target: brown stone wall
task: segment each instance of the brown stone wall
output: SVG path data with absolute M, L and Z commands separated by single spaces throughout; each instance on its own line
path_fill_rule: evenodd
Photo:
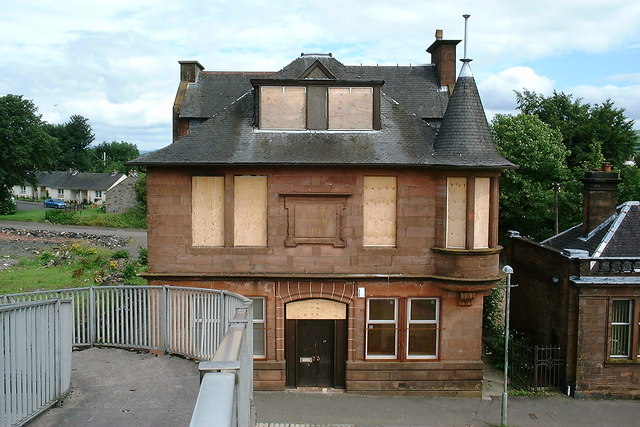
M 309 298 L 322 298 L 345 303 L 347 307 L 347 349 L 346 390 L 350 392 L 375 393 L 398 393 L 476 396 L 481 392 L 482 368 L 481 330 L 482 314 L 482 296 L 473 299 L 470 306 L 459 307 L 457 292 L 446 292 L 432 282 L 365 279 L 355 281 L 243 280 L 217 280 L 203 279 L 155 279 L 150 281 L 151 285 L 170 285 L 224 289 L 251 297 L 264 297 L 266 302 L 266 360 L 255 360 L 254 373 L 254 385 L 257 390 L 281 390 L 285 388 L 286 375 L 285 356 L 285 308 L 287 303 Z M 366 331 L 366 300 L 371 297 L 382 297 L 399 298 L 399 310 L 405 310 L 407 298 L 412 297 L 440 298 L 440 327 L 438 344 L 439 350 L 437 359 L 421 360 L 407 360 L 402 356 L 405 349 L 403 340 L 399 338 L 398 359 L 392 360 L 367 359 L 365 355 Z M 358 287 L 365 287 L 366 298 L 356 297 Z M 399 323 L 399 329 L 407 327 Z
M 390 274 L 433 275 L 435 261 L 431 248 L 442 244 L 435 237 L 443 235 L 446 176 L 445 172 L 409 169 L 370 170 L 364 169 L 250 169 L 159 169 L 148 170 L 148 200 L 149 270 L 156 273 L 219 273 L 358 274 Z M 227 205 L 232 206 L 233 175 L 248 174 L 268 176 L 268 247 L 233 247 L 233 209 L 226 209 L 226 247 L 192 247 L 191 242 L 191 175 L 225 175 Z M 311 194 L 344 195 L 343 223 L 341 233 L 346 247 L 336 247 L 330 244 L 300 244 L 296 246 L 285 246 L 290 218 L 285 204 L 286 195 Z M 397 242 L 395 247 L 363 247 L 362 240 L 363 219 L 362 214 L 364 176 L 397 176 Z M 477 256 L 467 261 L 459 257 L 455 262 L 465 264 L 458 277 L 473 274 L 484 277 L 497 275 L 497 252 L 485 257 Z M 444 260 L 439 268 L 453 261 Z
M 582 289 L 579 302 L 579 324 L 576 372 L 576 396 L 587 397 L 599 397 L 603 396 L 640 398 L 640 364 L 637 360 L 615 359 L 609 359 L 608 337 L 609 333 L 609 310 L 611 298 L 635 298 L 640 297 L 640 289 L 626 288 L 609 289 L 599 288 Z
M 558 252 L 522 238 L 513 238 L 510 242 L 509 254 L 511 258 L 509 262 L 513 269 L 512 284 L 519 285 L 511 290 L 511 325 L 515 329 L 533 336 L 536 344 L 543 345 L 551 345 L 556 344 L 565 345 L 568 325 L 567 311 L 569 303 L 567 299 L 569 284 L 566 277 L 568 272 L 567 259 Z

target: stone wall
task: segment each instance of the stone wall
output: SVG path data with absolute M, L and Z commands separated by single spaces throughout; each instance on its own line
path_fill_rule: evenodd
M 133 186 L 137 181 L 139 177 L 132 176 L 128 176 L 125 180 L 106 192 L 106 213 L 123 213 L 128 209 L 134 207 L 138 204 Z

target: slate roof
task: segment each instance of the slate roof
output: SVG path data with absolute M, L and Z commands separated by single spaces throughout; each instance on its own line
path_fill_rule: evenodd
M 62 171 L 56 171 L 52 172 L 41 172 L 36 175 L 36 181 L 38 186 L 45 187 L 69 189 L 78 190 L 107 190 L 120 179 L 126 175 L 119 173 L 114 175 L 107 173 L 85 173 L 79 172 L 75 173 Z
M 208 120 L 192 132 L 171 145 L 130 162 L 135 165 L 252 165 L 269 164 L 292 165 L 377 165 L 381 164 L 396 165 L 423 165 L 434 164 L 433 142 L 435 138 L 435 130 L 414 116 L 406 113 L 401 107 L 387 96 L 381 96 L 381 110 L 383 121 L 389 124 L 379 131 L 275 131 L 257 130 L 253 128 L 254 96 L 249 92 L 244 96 L 219 114 Z
M 268 131 L 253 128 L 254 98 L 250 78 L 265 79 L 264 73 L 255 77 L 250 73 L 233 75 L 228 85 L 215 83 L 205 89 L 207 81 L 215 82 L 221 75 L 201 73 L 198 83 L 189 85 L 181 117 L 187 112 L 195 117 L 202 117 L 222 107 L 224 102 L 230 103 L 178 141 L 162 149 L 131 161 L 130 165 L 297 165 L 426 166 L 456 168 L 510 168 L 515 166 L 500 156 L 495 148 L 473 77 L 461 76 L 447 108 L 446 101 L 449 93 L 439 90 L 434 66 L 398 67 L 381 67 L 345 66 L 331 56 L 301 56 L 268 79 L 296 80 L 318 62 L 339 80 L 384 80 L 380 104 L 382 129 L 367 131 Z M 444 113 L 439 133 L 422 118 L 439 117 Z M 240 86 L 247 90 L 241 94 L 235 92 Z
M 448 102 L 448 92 L 439 89 L 435 66 L 431 65 L 411 66 L 345 66 L 334 58 L 326 56 L 301 56 L 278 72 L 214 72 L 204 71 L 200 73 L 197 82 L 189 84 L 180 112 L 180 118 L 208 118 L 219 112 L 252 88 L 250 80 L 265 78 L 281 80 L 296 79 L 318 61 L 339 80 L 385 80 L 381 91 L 401 104 L 410 112 L 422 118 L 442 118 Z
M 619 205 L 616 209 L 616 213 L 606 220 L 588 235 L 584 237 L 581 223 L 542 242 L 542 245 L 560 250 L 573 249 L 579 249 L 588 251 L 590 257 L 640 257 L 640 201 L 630 201 Z
M 496 148 L 487 121 L 478 91 L 468 63 L 465 62 L 456 83 L 455 88 L 442 121 L 435 144 L 435 149 L 444 164 L 455 166 L 464 166 L 475 167 L 479 165 L 487 167 L 493 166 L 498 168 L 513 167 L 515 166 L 503 158 Z

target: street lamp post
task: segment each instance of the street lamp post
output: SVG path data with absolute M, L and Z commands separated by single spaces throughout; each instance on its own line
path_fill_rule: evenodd
M 505 265 L 502 270 L 506 275 L 507 273 L 505 290 L 506 294 L 505 303 L 505 332 L 504 355 L 504 387 L 502 396 L 501 415 L 501 425 L 506 427 L 507 423 L 508 388 L 508 369 L 509 347 L 509 323 L 510 299 L 511 277 L 513 270 L 511 266 Z

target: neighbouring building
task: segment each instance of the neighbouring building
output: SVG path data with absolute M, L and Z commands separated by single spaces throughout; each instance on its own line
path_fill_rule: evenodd
M 174 144 L 130 162 L 147 170 L 149 268 L 145 276 L 151 284 L 227 289 L 254 299 L 255 388 L 276 391 L 289 387 L 337 387 L 352 392 L 478 396 L 482 388 L 482 297 L 499 281 L 498 196 L 500 171 L 515 166 L 497 153 L 467 59 L 456 81 L 456 40 L 444 40 L 440 30 L 429 49 L 433 64 L 417 66 L 345 66 L 330 54 L 303 54 L 278 72 L 208 72 L 197 61 L 180 61 L 180 82 L 173 109 Z M 193 323 L 203 322 L 195 301 L 190 309 Z
M 512 290 L 511 322 L 514 328 L 532 336 L 536 344 L 561 346 L 567 355 L 562 380 L 563 390 L 579 397 L 624 396 L 639 398 L 640 392 L 640 202 L 632 201 L 616 206 L 618 174 L 608 170 L 587 172 L 585 176 L 583 223 L 539 243 L 516 236 L 511 237 L 509 249 L 510 262 L 514 270 L 513 282 L 519 286 Z
M 75 171 L 55 171 L 53 172 L 40 172 L 36 174 L 35 186 L 25 183 L 13 187 L 13 194 L 17 197 L 25 197 L 35 199 L 50 198 L 57 198 L 69 203 L 94 203 L 100 205 L 106 202 L 106 193 L 127 179 L 127 175 L 118 172 L 106 173 L 87 173 Z
M 106 198 L 108 199 L 108 203 L 106 203 L 106 213 L 123 213 L 129 209 L 138 205 L 139 204 L 134 186 L 138 182 L 139 178 L 137 172 L 131 171 L 124 180 L 120 181 L 117 185 L 113 186 L 106 191 Z

